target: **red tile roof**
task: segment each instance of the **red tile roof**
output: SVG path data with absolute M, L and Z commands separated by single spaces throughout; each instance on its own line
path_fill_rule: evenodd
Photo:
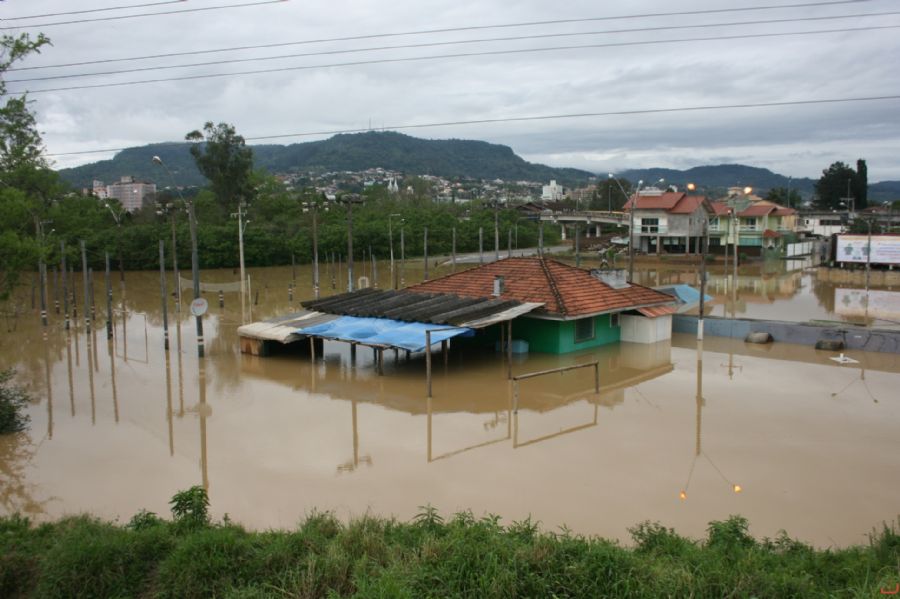
M 711 206 L 716 216 L 728 216 L 731 212 L 731 207 L 723 202 L 712 202 Z
M 532 257 L 508 258 L 409 287 L 409 292 L 450 293 L 466 297 L 484 298 L 492 295 L 495 276 L 504 277 L 504 291 L 499 298 L 517 300 L 523 302 L 538 302 L 546 304 L 541 311 L 549 315 L 568 317 L 576 317 L 608 312 L 616 312 L 640 307 L 671 304 L 672 297 L 649 288 L 634 284 L 622 289 L 615 289 L 592 275 L 590 271 L 574 267 L 552 259 Z
M 660 195 L 640 195 L 637 199 L 635 210 L 663 210 L 672 214 L 691 214 L 707 200 L 704 196 L 696 196 L 688 195 L 683 192 L 665 192 Z M 623 210 L 629 211 L 634 200 L 634 195 L 626 203 Z
M 771 229 L 766 229 L 763 233 L 763 237 L 766 238 L 780 238 L 781 234 Z
M 756 203 L 749 206 L 737 215 L 741 217 L 758 217 L 765 216 L 771 213 L 775 210 L 775 205 L 771 204 Z
M 777 206 L 775 212 L 774 210 L 773 215 L 778 216 L 788 216 L 797 214 L 797 210 L 787 207 Z
M 646 209 L 661 210 L 669 210 L 675 207 L 681 199 L 687 195 L 682 192 L 665 192 L 659 195 L 650 195 L 652 196 L 639 195 L 637 199 L 636 210 Z M 631 209 L 631 205 L 634 200 L 633 195 L 626 203 L 623 209 L 627 211 Z
M 678 310 L 673 306 L 656 306 L 654 307 L 639 308 L 638 312 L 644 316 L 650 318 L 654 318 L 674 314 Z
M 693 214 L 697 209 L 703 205 L 706 198 L 703 196 L 687 196 L 687 195 L 678 202 L 674 208 L 668 211 L 670 214 Z

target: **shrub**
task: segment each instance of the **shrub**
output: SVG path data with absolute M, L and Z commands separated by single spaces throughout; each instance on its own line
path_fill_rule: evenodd
M 31 418 L 23 412 L 29 400 L 28 394 L 20 387 L 9 384 L 16 372 L 10 369 L 0 372 L 0 434 L 7 434 L 21 431 L 26 429 Z
M 170 499 L 171 510 L 176 524 L 191 528 L 209 525 L 209 516 L 208 512 L 209 500 L 207 492 L 203 487 L 196 485 L 188 489 L 177 493 Z

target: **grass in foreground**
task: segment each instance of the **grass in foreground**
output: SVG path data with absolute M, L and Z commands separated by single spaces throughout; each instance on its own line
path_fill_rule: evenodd
M 900 536 L 893 525 L 871 535 L 869 545 L 835 550 L 816 550 L 783 534 L 774 539 L 756 540 L 748 534 L 748 521 L 738 516 L 710 524 L 706 540 L 689 540 L 658 524 L 646 522 L 631 529 L 635 547 L 629 549 L 608 541 L 565 533 L 543 533 L 530 519 L 503 527 L 496 516 L 476 518 L 469 512 L 458 513 L 446 521 L 430 506 L 410 522 L 364 516 L 345 525 L 328 513 L 313 513 L 294 531 L 249 532 L 231 523 L 210 523 L 206 492 L 198 486 L 177 494 L 172 501 L 173 520 L 167 521 L 145 511 L 123 526 L 80 515 L 37 526 L 18 516 L 0 519 L 0 597 L 159 597 L 166 598 L 223 597 L 232 599 L 338 597 L 691 597 L 877 597 L 900 582 Z

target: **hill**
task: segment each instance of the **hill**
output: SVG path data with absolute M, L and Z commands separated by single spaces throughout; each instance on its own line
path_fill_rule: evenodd
M 393 132 L 368 132 L 357 134 L 341 134 L 326 140 L 286 145 L 253 145 L 255 166 L 273 173 L 282 173 L 317 168 L 327 171 L 358 171 L 378 167 L 413 174 L 429 174 L 451 178 L 464 177 L 483 179 L 546 181 L 555 179 L 568 186 L 585 183 L 592 174 L 586 171 L 570 168 L 556 168 L 528 162 L 516 155 L 510 147 L 481 141 L 452 139 L 444 140 L 425 140 Z M 127 175 L 168 184 L 166 175 L 152 161 L 153 155 L 159 155 L 169 168 L 177 185 L 203 185 L 206 179 L 197 171 L 189 151 L 190 143 L 165 143 L 126 149 L 118 153 L 114 158 L 60 171 L 62 178 L 77 187 L 89 187 L 95 178 L 108 183 Z
M 657 168 L 628 170 L 618 174 L 632 181 L 643 180 L 647 186 L 663 177 L 667 184 L 673 184 L 683 188 L 687 183 L 695 183 L 701 189 L 723 191 L 729 187 L 738 186 L 752 186 L 756 194 L 763 195 L 771 188 L 782 187 L 798 190 L 804 198 L 812 196 L 815 180 L 808 178 L 793 178 L 774 173 L 768 169 L 736 164 L 724 164 L 722 165 L 700 166 L 685 170 L 663 169 Z

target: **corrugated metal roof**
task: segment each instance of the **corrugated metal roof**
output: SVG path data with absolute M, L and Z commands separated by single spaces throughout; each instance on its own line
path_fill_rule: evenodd
M 315 311 L 303 310 L 303 311 L 240 326 L 237 330 L 239 336 L 255 339 L 278 341 L 282 343 L 288 343 L 303 337 L 300 333 L 302 329 L 322 324 L 337 319 L 335 315 Z
M 518 309 L 511 318 L 529 312 L 543 305 L 535 302 L 524 303 L 516 300 L 487 297 L 461 297 L 452 293 L 415 293 L 404 290 L 399 291 L 365 289 L 316 300 L 301 302 L 308 309 L 344 316 L 369 317 L 392 319 L 408 322 L 417 322 L 433 324 L 459 326 L 467 322 L 485 322 L 478 327 L 510 319 L 499 317 L 513 309 Z
M 426 331 L 432 331 L 430 340 L 432 344 L 458 336 L 470 336 L 474 334 L 473 329 L 463 327 L 447 328 L 419 322 L 408 322 L 382 318 L 363 318 L 351 316 L 342 316 L 314 327 L 306 328 L 299 332 L 309 335 L 347 342 L 356 343 L 374 347 L 394 347 L 416 352 L 426 349 Z

